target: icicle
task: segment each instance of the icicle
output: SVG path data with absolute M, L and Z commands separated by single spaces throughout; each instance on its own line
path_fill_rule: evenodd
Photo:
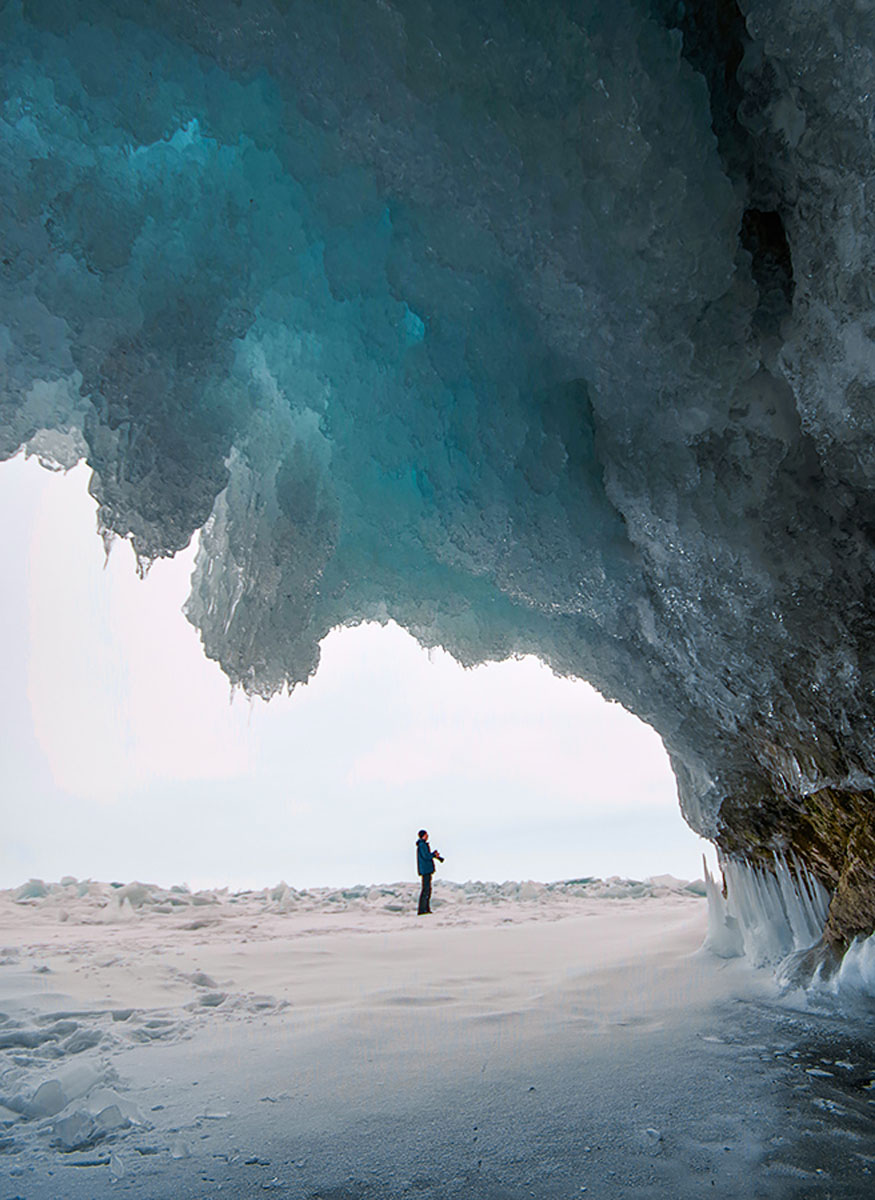
M 705 946 L 721 958 L 743 953 L 756 965 L 779 962 L 790 954 L 811 947 L 821 938 L 829 903 L 829 894 L 804 865 L 777 852 L 774 856 L 775 873 L 740 860 L 727 860 L 721 864 L 726 886 L 726 900 L 705 866 L 705 878 L 709 907 L 709 926 Z
M 831 990 L 836 994 L 842 993 L 846 995 L 860 997 L 869 1002 L 875 999 L 875 934 L 867 938 L 857 937 L 848 949 L 835 976 L 830 982 Z
M 743 954 L 743 945 L 737 921 L 728 913 L 726 903 L 719 885 L 710 873 L 707 862 L 703 856 L 704 877 L 708 907 L 708 930 L 705 941 L 705 948 L 717 956 L 724 958 L 736 957 Z

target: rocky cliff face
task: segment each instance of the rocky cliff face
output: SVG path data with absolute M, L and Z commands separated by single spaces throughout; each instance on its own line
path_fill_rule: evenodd
M 582 676 L 656 726 L 672 755 L 686 818 L 731 856 L 764 863 L 773 850 L 794 852 L 834 894 L 825 936 L 833 946 L 875 928 L 872 554 L 875 404 L 872 94 L 875 18 L 864 5 L 761 0 L 714 4 L 632 0 L 434 6 L 425 0 L 139 2 L 29 0 L 0 7 L 0 355 L 0 453 L 26 446 L 54 464 L 88 458 L 105 536 L 130 536 L 143 560 L 174 552 L 202 530 L 189 615 L 233 682 L 266 695 L 309 678 L 332 625 L 390 617 L 467 663 L 534 651 L 560 672 Z

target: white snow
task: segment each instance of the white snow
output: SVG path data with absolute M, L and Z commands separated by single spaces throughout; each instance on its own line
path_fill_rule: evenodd
M 486 1194 L 563 1199 L 585 1185 L 592 1194 L 611 1195 L 624 1186 L 681 1200 L 740 1195 L 758 1162 L 767 1195 L 780 1195 L 781 1172 L 801 1170 L 789 1148 L 762 1168 L 766 1137 L 786 1127 L 786 1109 L 758 1072 L 778 1054 L 795 1071 L 786 1037 L 765 1013 L 778 994 L 772 974 L 701 953 L 707 913 L 699 885 L 659 876 L 649 880 L 435 883 L 435 915 L 417 918 L 415 883 L 299 890 L 286 883 L 246 893 L 92 882 L 43 883 L 44 894 L 0 893 L 0 1141 L 15 1193 L 31 1200 L 91 1200 L 118 1186 L 133 1200 L 166 1195 L 259 1194 L 265 1186 L 292 1194 L 410 1196 L 414 1178 L 423 1200 L 459 1200 Z M 807 1069 L 833 1071 L 820 1052 L 803 1060 L 806 1088 L 834 1088 L 835 1076 L 813 1077 Z M 853 1086 L 859 1075 L 858 1055 L 842 1042 L 841 1061 L 857 1064 L 838 1073 Z M 121 893 L 127 919 L 107 922 Z M 695 1086 L 697 1105 L 678 1103 Z M 827 1090 L 810 1104 L 834 1100 Z

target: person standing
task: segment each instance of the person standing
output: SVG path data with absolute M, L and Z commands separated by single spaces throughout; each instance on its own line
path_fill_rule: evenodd
M 432 885 L 432 879 L 435 869 L 435 859 L 441 862 L 445 861 L 438 851 L 431 851 L 428 841 L 428 832 L 422 828 L 418 834 L 418 839 L 416 844 L 417 854 L 417 869 L 422 881 L 418 910 L 418 915 L 431 914 L 430 904 Z

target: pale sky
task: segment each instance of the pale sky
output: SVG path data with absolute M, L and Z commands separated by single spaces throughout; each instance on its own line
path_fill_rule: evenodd
M 701 875 L 701 852 L 711 850 L 681 819 L 667 757 L 655 732 L 580 681 L 561 680 L 532 658 L 464 670 L 443 652 L 426 653 L 401 628 L 371 625 L 333 632 L 325 642 L 319 672 L 307 686 L 267 704 L 234 696 L 219 668 L 202 655 L 197 633 L 182 616 L 194 550 L 155 564 L 144 582 L 136 577 L 131 547 L 117 541 L 106 567 L 84 464 L 64 476 L 19 457 L 0 466 L 0 554 L 4 575 L 0 606 L 6 646 L 0 705 L 3 783 L 0 887 L 63 876 L 255 888 L 283 880 L 297 887 L 394 881 L 415 876 L 415 830 L 424 825 L 447 860 L 441 872 L 450 879 L 536 879 L 669 873 L 690 879 Z

